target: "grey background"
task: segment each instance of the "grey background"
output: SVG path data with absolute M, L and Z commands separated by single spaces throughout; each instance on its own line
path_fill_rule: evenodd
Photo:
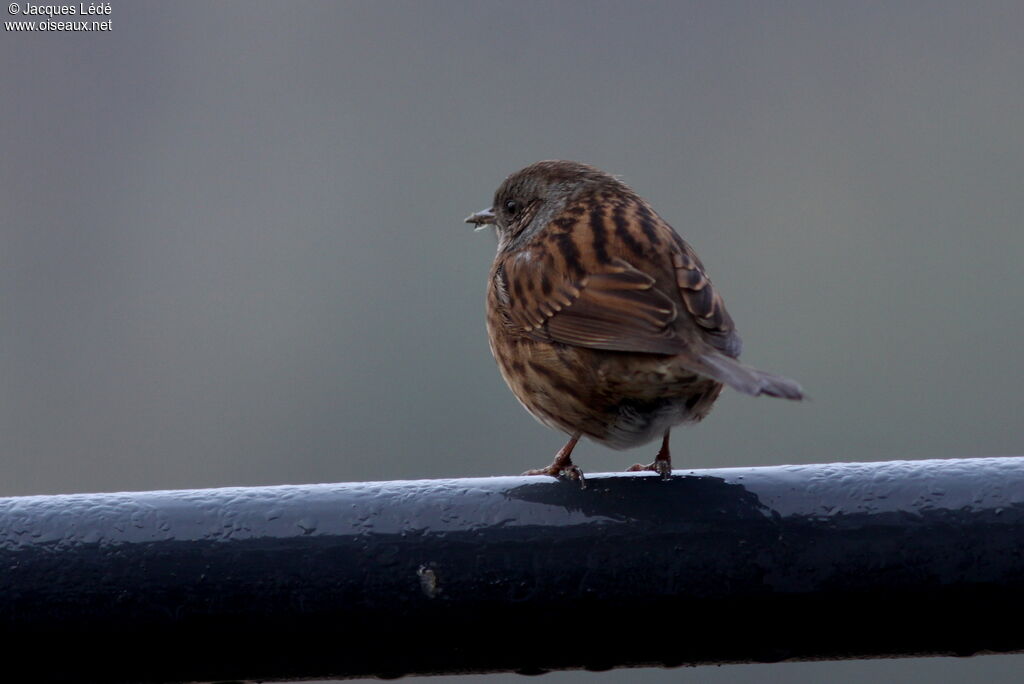
M 460 223 L 464 215 L 486 206 L 503 176 L 539 158 L 577 158 L 623 176 L 698 249 L 744 335 L 746 362 L 800 379 L 814 400 L 802 405 L 726 393 L 706 423 L 674 435 L 676 467 L 1024 454 L 1018 393 L 1022 375 L 1024 216 L 1024 3 L 606 2 L 114 3 L 110 33 L 14 33 L 0 35 L 0 495 L 506 474 L 546 464 L 564 438 L 533 422 L 505 388 L 488 353 L 483 323 L 483 292 L 495 240 Z M 626 673 L 642 682 L 1019 681 L 1020 656 L 740 666 Z M 586 471 L 615 470 L 651 456 L 654 446 L 624 454 L 584 442 L 575 455 Z M 545 682 L 616 681 L 621 674 L 552 673 Z

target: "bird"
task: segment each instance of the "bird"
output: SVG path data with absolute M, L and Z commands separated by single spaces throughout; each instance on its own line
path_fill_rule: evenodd
M 464 219 L 479 231 L 492 227 L 497 235 L 497 252 L 489 273 L 486 297 L 486 324 L 490 349 L 505 382 L 523 407 L 543 424 L 570 437 L 548 466 L 523 473 L 584 481 L 583 473 L 571 456 L 581 436 L 615 449 L 631 448 L 662 438 L 661 446 L 652 463 L 631 465 L 630 471 L 651 471 L 668 480 L 672 473 L 669 437 L 673 426 L 702 421 L 726 386 L 748 395 L 800 400 L 805 396 L 798 382 L 739 363 L 741 344 L 734 322 L 695 251 L 649 204 L 619 178 L 582 162 L 546 159 L 509 175 L 497 188 L 491 206 Z

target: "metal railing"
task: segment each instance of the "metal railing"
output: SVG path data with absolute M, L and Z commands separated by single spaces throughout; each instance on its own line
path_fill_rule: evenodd
M 34 682 L 165 682 L 548 670 L 986 652 L 1024 650 L 1024 632 L 1002 628 L 992 616 L 1017 616 L 1024 607 L 1024 459 L 986 458 L 677 471 L 668 482 L 649 474 L 591 475 L 586 487 L 540 476 L 0 498 L 0 636 L 9 666 L 22 660 L 32 668 Z

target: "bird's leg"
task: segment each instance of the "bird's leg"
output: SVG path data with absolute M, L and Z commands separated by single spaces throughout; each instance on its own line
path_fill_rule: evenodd
M 557 453 L 552 463 L 544 468 L 529 470 L 522 475 L 548 475 L 557 478 L 563 476 L 580 481 L 581 487 L 585 487 L 585 482 L 582 470 L 571 461 L 571 454 L 580 437 L 578 433 L 571 436 L 569 440 Z
M 669 442 L 670 430 L 666 430 L 661 447 L 655 459 L 652 463 L 647 465 L 635 464 L 626 470 L 631 471 L 652 471 L 658 473 L 663 480 L 668 480 L 671 476 L 672 467 L 669 446 Z

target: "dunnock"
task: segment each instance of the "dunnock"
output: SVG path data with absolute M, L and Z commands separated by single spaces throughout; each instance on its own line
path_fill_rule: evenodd
M 572 450 L 582 435 L 613 448 L 629 448 L 662 436 L 662 444 L 653 464 L 632 466 L 629 470 L 651 470 L 666 478 L 671 474 L 669 436 L 672 426 L 699 421 L 707 415 L 725 384 L 753 397 L 762 394 L 799 401 L 803 395 L 798 382 L 751 368 L 737 361 L 741 346 L 734 324 L 693 249 L 640 197 L 621 181 L 589 165 L 568 161 L 541 161 L 512 174 L 497 189 L 492 206 L 465 219 L 480 229 L 492 224 L 497 232 L 498 246 L 487 290 L 486 318 L 490 347 L 506 383 L 525 408 L 542 423 L 571 437 L 549 466 L 525 473 L 582 478 L 582 472 L 571 460 Z

